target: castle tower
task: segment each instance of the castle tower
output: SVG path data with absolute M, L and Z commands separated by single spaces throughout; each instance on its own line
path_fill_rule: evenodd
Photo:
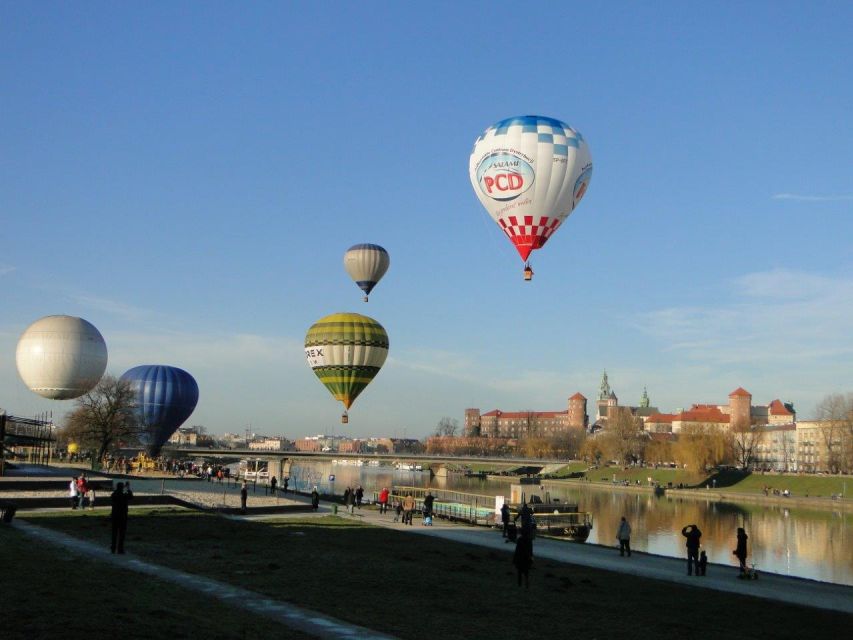
M 571 428 L 586 428 L 588 423 L 587 406 L 587 400 L 579 391 L 569 398 L 568 403 L 568 426 Z
M 730 426 L 733 428 L 747 428 L 751 423 L 751 407 L 752 397 L 750 393 L 741 387 L 729 394 L 730 420 Z
M 610 387 L 606 370 L 603 373 L 599 395 L 596 404 L 597 411 L 596 420 L 599 421 L 603 418 L 606 418 L 608 414 L 608 407 L 616 405 L 615 396 Z
M 464 427 L 464 433 L 466 437 L 479 437 L 481 434 L 481 429 L 480 410 L 477 408 L 469 408 L 465 410 Z
M 646 408 L 650 407 L 650 400 L 647 393 L 647 389 L 644 385 L 644 390 L 639 405 L 640 408 Z

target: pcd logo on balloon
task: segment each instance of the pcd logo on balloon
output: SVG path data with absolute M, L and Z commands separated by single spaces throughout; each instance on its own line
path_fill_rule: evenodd
M 515 199 L 531 187 L 535 178 L 534 170 L 526 161 L 514 155 L 506 153 L 488 155 L 478 165 L 476 173 L 480 189 L 486 196 L 499 201 L 507 201 Z

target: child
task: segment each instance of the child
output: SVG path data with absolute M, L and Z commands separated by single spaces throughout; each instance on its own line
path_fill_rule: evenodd
M 402 504 L 399 500 L 395 500 L 394 505 L 395 516 L 393 522 L 399 522 L 402 511 Z
M 706 551 L 702 550 L 699 557 L 698 561 L 697 570 L 697 575 L 702 576 L 706 576 L 706 569 L 708 560 L 707 558 Z

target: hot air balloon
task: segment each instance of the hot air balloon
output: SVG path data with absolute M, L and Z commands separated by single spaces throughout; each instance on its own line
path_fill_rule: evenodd
M 129 383 L 135 395 L 137 417 L 145 428 L 143 440 L 150 456 L 156 456 L 160 449 L 181 424 L 191 415 L 197 404 L 199 396 L 199 388 L 194 378 L 186 371 L 176 367 L 160 365 L 142 365 L 130 369 L 122 375 L 121 379 Z
M 337 313 L 322 318 L 310 327 L 305 337 L 305 353 L 309 365 L 320 380 L 335 398 L 343 403 L 345 410 L 342 416 L 342 423 L 348 423 L 347 411 L 358 396 L 374 378 L 384 363 L 388 353 L 389 341 L 386 331 L 376 320 L 356 313 Z
M 42 317 L 27 328 L 17 342 L 16 361 L 20 377 L 31 391 L 46 398 L 60 400 L 76 398 L 86 393 L 96 386 L 105 371 L 107 363 L 107 347 L 101 334 L 92 324 L 82 318 L 64 315 Z
M 388 252 L 381 246 L 374 244 L 356 244 L 349 248 L 344 255 L 344 266 L 347 272 L 365 294 L 363 300 L 367 303 L 369 294 L 386 272 L 390 264 L 390 258 Z
M 481 203 L 515 246 L 525 264 L 525 280 L 531 280 L 533 273 L 527 261 L 531 252 L 542 247 L 577 206 L 587 190 L 592 172 L 592 164 L 588 145 L 580 133 L 559 120 L 540 116 L 521 116 L 503 120 L 487 128 L 476 140 L 469 162 L 469 174 L 472 185 Z

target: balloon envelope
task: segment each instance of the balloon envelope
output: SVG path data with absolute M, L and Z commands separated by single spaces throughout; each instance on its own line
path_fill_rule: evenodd
M 469 160 L 469 177 L 479 200 L 517 249 L 522 259 L 526 261 L 532 251 L 542 247 L 581 201 L 587 189 L 592 174 L 592 163 L 588 145 L 580 133 L 561 121 L 543 116 L 521 116 L 500 121 L 489 127 L 477 138 Z
M 349 248 L 345 254 L 343 260 L 345 269 L 350 276 L 362 290 L 365 294 L 365 302 L 372 290 L 386 272 L 390 264 L 390 258 L 388 252 L 381 246 L 374 244 L 356 244 Z
M 379 371 L 388 354 L 389 340 L 386 331 L 376 320 L 356 313 L 336 313 L 320 319 L 308 330 L 305 340 L 305 351 L 308 364 L 330 393 L 348 409 Z
M 27 328 L 18 341 L 16 352 L 16 363 L 20 377 L 30 390 L 46 398 L 59 400 L 79 397 L 94 388 L 102 377 L 107 365 L 107 347 L 101 334 L 92 324 L 82 318 L 64 315 L 42 317 Z
M 129 382 L 135 395 L 137 416 L 145 430 L 144 442 L 151 455 L 155 455 L 179 426 L 183 424 L 195 409 L 199 396 L 198 386 L 194 378 L 186 371 L 176 367 L 160 365 L 142 365 L 130 369 L 122 375 L 120 379 Z

